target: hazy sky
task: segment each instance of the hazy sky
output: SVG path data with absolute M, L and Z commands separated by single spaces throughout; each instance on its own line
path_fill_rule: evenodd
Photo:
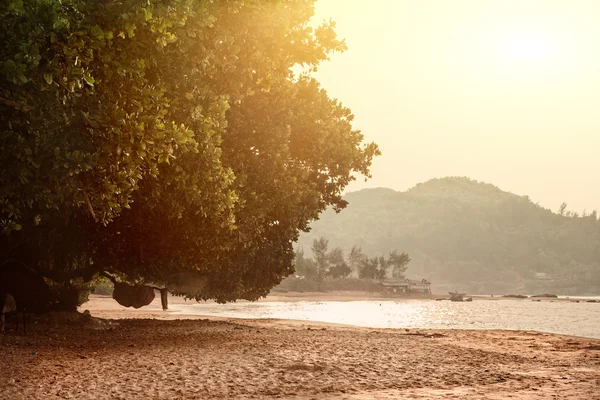
M 563 200 L 575 211 L 600 209 L 600 22 L 600 1 L 506 0 L 317 0 L 315 19 L 320 20 L 332 18 L 337 24 L 338 35 L 346 39 L 349 50 L 324 64 L 316 75 L 330 95 L 339 99 L 355 113 L 355 127 L 362 130 L 368 140 L 378 142 L 384 154 L 372 165 L 373 178 L 365 183 L 361 180 L 351 185 L 350 190 L 368 187 L 386 187 L 402 190 L 435 177 L 464 176 L 494 184 L 504 190 L 530 196 L 532 200 L 555 211 Z

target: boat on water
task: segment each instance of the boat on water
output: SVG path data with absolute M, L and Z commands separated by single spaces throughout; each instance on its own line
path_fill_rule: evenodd
M 464 297 L 466 296 L 466 293 L 462 293 L 455 291 L 453 292 L 448 292 L 450 296 L 450 300 L 453 301 L 460 302 L 464 301 Z

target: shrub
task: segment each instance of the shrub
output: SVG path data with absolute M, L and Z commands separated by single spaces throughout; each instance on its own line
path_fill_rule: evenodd
M 100 278 L 97 283 L 92 289 L 92 293 L 100 295 L 112 295 L 113 290 L 114 286 L 112 282 L 106 278 Z

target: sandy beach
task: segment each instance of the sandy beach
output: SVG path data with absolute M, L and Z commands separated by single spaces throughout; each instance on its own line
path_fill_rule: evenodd
M 0 337 L 0 399 L 40 399 L 55 398 L 92 399 L 370 399 L 446 399 L 450 398 L 487 399 L 600 399 L 600 340 L 522 331 L 487 331 L 375 329 L 281 320 L 247 320 L 175 315 L 161 310 L 157 302 L 139 310 L 125 309 L 107 297 L 95 296 L 81 308 L 90 311 L 92 317 L 57 314 L 35 318 L 27 335 L 10 330 Z

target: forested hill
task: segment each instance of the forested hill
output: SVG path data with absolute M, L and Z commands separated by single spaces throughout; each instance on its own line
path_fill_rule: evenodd
M 388 189 L 367 189 L 347 194 L 348 207 L 339 214 L 329 210 L 322 215 L 320 220 L 313 223 L 311 232 L 302 235 L 298 244 L 308 253 L 313 239 L 322 236 L 329 239 L 331 247 L 341 247 L 346 253 L 354 245 L 359 245 L 366 254 L 384 254 L 395 249 L 408 252 L 412 259 L 407 272 L 409 276 L 431 278 L 440 290 L 452 289 L 467 290 L 473 293 L 499 293 L 511 291 L 526 293 L 548 290 L 566 294 L 600 294 L 600 224 L 596 213 L 581 216 L 562 210 L 562 215 L 543 208 L 524 197 L 505 192 L 494 186 L 464 178 L 432 179 L 403 193 Z

